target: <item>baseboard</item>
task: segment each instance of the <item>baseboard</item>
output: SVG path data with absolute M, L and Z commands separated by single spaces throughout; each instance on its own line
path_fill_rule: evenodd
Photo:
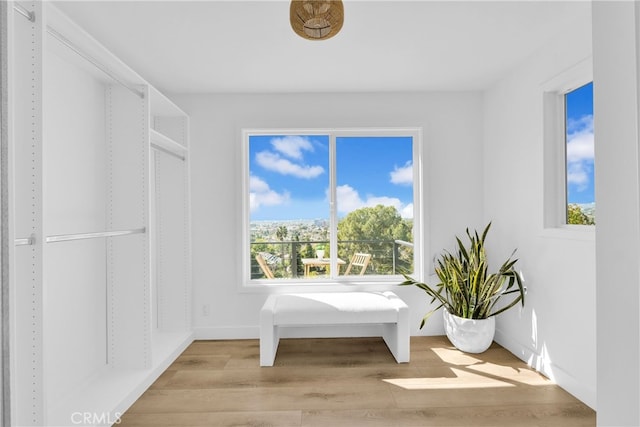
M 240 326 L 238 327 L 198 327 L 194 328 L 194 332 L 195 340 L 223 340 L 246 339 L 259 339 L 259 326 Z
M 549 378 L 562 388 L 584 403 L 596 411 L 597 393 L 595 387 L 590 387 L 581 382 L 562 368 L 555 364 L 545 355 L 538 353 L 533 349 L 507 336 L 496 328 L 495 341 L 531 367 Z

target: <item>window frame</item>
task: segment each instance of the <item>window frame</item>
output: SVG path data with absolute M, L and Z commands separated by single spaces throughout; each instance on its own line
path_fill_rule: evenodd
M 559 236 L 590 240 L 595 237 L 595 226 L 591 225 L 567 224 L 568 196 L 567 192 L 566 125 L 566 114 L 565 95 L 593 81 L 592 57 L 588 57 L 569 69 L 555 76 L 542 85 L 543 99 L 543 180 L 543 231 L 550 236 Z
M 303 291 L 323 289 L 323 291 L 338 290 L 368 290 L 372 291 L 389 290 L 398 285 L 403 279 L 401 275 L 383 276 L 336 276 L 332 278 L 308 279 L 251 279 L 250 219 L 249 182 L 250 173 L 249 138 L 254 135 L 278 135 L 309 136 L 320 135 L 329 136 L 329 190 L 330 253 L 337 254 L 337 232 L 338 218 L 336 210 L 336 139 L 342 137 L 358 137 L 411 136 L 413 140 L 413 203 L 414 215 L 413 219 L 414 269 L 412 276 L 422 280 L 424 268 L 422 259 L 425 252 L 424 226 L 427 222 L 424 199 L 423 172 L 425 161 L 421 127 L 402 127 L 394 128 L 370 127 L 368 128 L 245 128 L 241 130 L 242 164 L 242 222 L 241 226 L 242 232 L 241 247 L 237 250 L 241 260 L 239 264 L 239 286 L 241 292 Z M 333 257 L 330 269 L 336 272 L 337 260 Z

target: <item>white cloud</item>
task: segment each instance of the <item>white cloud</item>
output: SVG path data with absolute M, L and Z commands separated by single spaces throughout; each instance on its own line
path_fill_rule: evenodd
M 567 160 L 569 163 L 580 162 L 585 160 L 589 161 L 593 161 L 594 157 L 594 136 L 592 131 L 590 132 L 585 131 L 568 135 L 567 148 Z
M 378 197 L 374 196 L 368 196 L 365 203 L 365 207 L 374 207 L 378 205 L 391 206 L 395 208 L 399 212 L 402 210 L 403 206 L 402 202 L 397 198 L 382 196 Z
M 593 166 L 594 156 L 594 146 L 593 117 L 589 115 L 583 117 L 578 120 L 574 120 L 567 123 L 567 127 L 569 131 L 567 138 L 566 156 L 567 164 L 567 183 L 579 186 L 577 190 L 582 190 L 588 187 L 589 182 Z
M 567 183 L 577 185 L 579 190 L 586 188 L 589 181 L 589 176 L 588 171 L 584 164 L 580 163 L 576 163 L 572 164 L 569 164 L 567 172 Z
M 570 134 L 582 131 L 593 133 L 593 115 L 585 115 L 577 119 L 569 119 L 567 122 L 567 130 L 569 134 Z
M 404 205 L 398 198 L 383 196 L 374 196 L 370 195 L 363 199 L 355 189 L 348 185 L 341 185 L 336 188 L 337 208 L 340 214 L 346 214 L 362 207 L 374 207 L 378 205 L 389 206 L 393 206 L 400 213 L 403 218 L 413 218 L 413 204 Z
M 347 213 L 355 210 L 365 206 L 364 202 L 360 197 L 357 191 L 348 185 L 341 185 L 336 188 L 336 195 L 338 211 L 341 213 Z
M 270 141 L 272 146 L 276 151 L 285 156 L 294 159 L 299 160 L 303 160 L 303 151 L 313 152 L 314 150 L 313 146 L 309 138 L 298 136 L 286 136 L 274 138 Z
M 413 168 L 412 161 L 408 161 L 405 165 L 399 168 L 395 166 L 393 171 L 389 173 L 391 178 L 391 183 L 402 185 L 413 185 Z
M 413 219 L 414 210 L 413 212 L 414 207 L 412 203 L 410 203 L 404 207 L 400 213 L 403 218 L 408 219 Z
M 288 203 L 290 199 L 290 194 L 286 192 L 282 193 L 278 193 L 270 188 L 266 182 L 258 177 L 252 175 L 250 178 L 250 210 L 254 211 L 261 206 L 273 206 Z
M 265 181 L 260 178 L 253 175 L 252 176 L 251 174 L 249 184 L 250 182 L 250 191 L 253 192 L 262 193 L 268 191 L 269 191 L 269 186 Z
M 276 172 L 285 175 L 291 175 L 300 178 L 308 179 L 315 178 L 325 172 L 323 166 L 312 166 L 294 163 L 287 159 L 281 157 L 279 154 L 267 151 L 263 151 L 256 154 L 256 160 L 259 165 L 268 170 Z

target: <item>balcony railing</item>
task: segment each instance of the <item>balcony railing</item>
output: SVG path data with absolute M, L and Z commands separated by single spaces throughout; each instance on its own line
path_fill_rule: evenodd
M 268 255 L 266 261 L 275 277 L 287 279 L 304 278 L 304 268 L 301 262 L 302 258 L 315 258 L 317 249 L 323 248 L 325 252 L 324 258 L 330 258 L 329 241 L 275 241 L 251 242 L 251 279 L 265 278 L 264 274 L 256 259 L 258 253 Z M 348 241 L 338 241 L 338 258 L 344 260 L 347 265 L 354 253 L 371 253 L 371 260 L 365 271 L 364 275 L 394 275 L 413 272 L 413 243 L 400 240 L 350 240 Z M 324 267 L 311 267 L 311 276 L 323 276 L 328 273 Z M 346 266 L 340 270 L 345 271 Z

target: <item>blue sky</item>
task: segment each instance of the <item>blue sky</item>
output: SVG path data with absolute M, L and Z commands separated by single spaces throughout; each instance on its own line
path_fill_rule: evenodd
M 594 144 L 593 121 L 593 84 L 590 83 L 573 91 L 566 95 L 566 135 L 567 147 L 566 151 L 567 163 L 567 202 L 582 204 L 595 202 L 594 185 Z
M 250 190 L 251 220 L 329 219 L 328 189 L 329 185 L 329 137 L 325 135 L 309 135 L 303 136 L 251 135 L 249 145 Z M 337 209 L 340 217 L 358 208 L 380 204 L 393 206 L 406 218 L 412 217 L 413 198 L 412 175 L 412 137 L 338 137 L 336 143 L 337 193 Z M 593 87 L 590 83 L 567 94 L 566 99 L 566 119 L 567 203 L 595 203 L 594 184 Z
M 328 135 L 295 136 L 251 135 L 249 143 L 250 191 L 251 220 L 272 220 L 329 218 L 328 190 L 329 186 L 329 139 Z M 394 206 L 405 217 L 412 217 L 413 188 L 412 183 L 412 137 L 338 137 L 336 141 L 337 202 L 338 215 L 341 217 L 358 208 L 380 204 Z

